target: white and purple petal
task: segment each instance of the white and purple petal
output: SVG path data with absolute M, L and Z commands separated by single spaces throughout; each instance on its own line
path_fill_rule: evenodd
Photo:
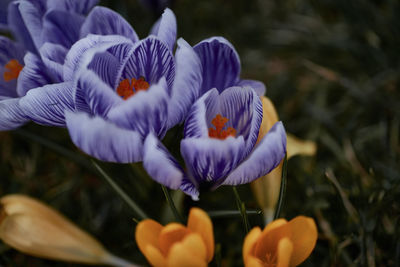
M 63 80 L 63 72 L 64 68 L 63 66 L 66 55 L 68 51 L 64 46 L 57 44 L 50 43 L 46 43 L 40 48 L 39 52 L 42 59 L 44 65 L 49 73 L 51 77 L 53 77 L 55 82 L 62 82 Z
M 85 113 L 76 113 L 68 112 L 65 114 L 67 127 L 71 138 L 75 145 L 77 146 L 86 153 L 98 159 L 103 161 L 123 163 L 131 163 L 141 161 L 143 156 L 143 141 L 141 137 L 137 132 L 130 130 L 122 129 L 98 116 L 94 117 L 90 117 Z
M 168 91 L 169 95 L 171 92 L 175 75 L 175 64 L 172 52 L 165 44 L 153 36 L 151 36 L 136 43 L 132 54 L 128 60 L 121 74 L 121 79 L 129 79 L 133 78 L 137 79 L 140 77 L 144 77 L 149 84 L 157 83 L 162 77 L 165 77 L 168 85 Z
M 69 51 L 66 57 L 64 67 L 64 80 L 66 81 L 73 80 L 75 72 L 79 69 L 85 69 L 90 63 L 95 54 L 99 52 L 104 52 L 108 49 L 112 49 L 113 46 L 126 46 L 130 47 L 133 43 L 128 39 L 124 37 L 112 35 L 113 36 L 88 35 L 87 37 L 80 40 L 73 45 Z M 119 52 L 119 55 L 114 55 L 122 58 L 126 57 L 127 49 L 114 49 L 113 52 L 115 51 Z M 86 53 L 90 50 L 90 53 Z
M 235 185 L 248 183 L 268 173 L 278 166 L 285 155 L 286 151 L 286 137 L 285 130 L 281 122 L 277 122 L 257 145 L 253 151 L 245 161 L 244 161 L 232 172 L 229 175 L 223 183 L 223 185 Z
M 43 28 L 40 34 L 41 34 L 42 38 L 41 37 L 42 43 L 48 42 L 52 43 L 59 44 L 69 49 L 79 38 L 80 30 L 85 18 L 81 15 L 69 12 L 62 10 L 52 10 L 47 12 L 43 19 Z
M 24 113 L 19 105 L 19 99 L 17 98 L 10 98 L 12 99 L 8 99 L 0 100 L 0 131 L 12 130 L 19 127 L 20 126 L 27 122 L 29 120 L 25 117 Z
M 77 77 L 76 85 L 74 93 L 74 101 L 76 109 L 80 111 L 85 111 L 90 110 L 92 114 L 94 114 L 102 116 L 106 116 L 110 109 L 118 105 L 123 102 L 123 99 L 116 94 L 111 87 L 102 80 L 101 80 L 97 74 L 90 70 L 86 70 L 79 73 Z
M 151 133 L 146 137 L 144 144 L 143 166 L 151 177 L 157 182 L 166 186 L 172 189 L 178 189 L 181 185 L 184 175 L 182 168 L 180 167 L 178 163 L 165 147 L 159 140 L 159 139 Z
M 211 188 L 216 183 L 220 183 L 220 181 L 225 179 L 230 172 L 235 169 L 242 158 L 242 155 L 245 148 L 245 143 L 242 136 L 236 137 L 238 138 L 230 137 L 223 140 L 212 138 L 186 138 L 181 141 L 181 153 L 185 161 L 190 177 L 194 178 L 198 183 L 200 188 Z
M 166 131 L 166 126 L 168 118 L 168 103 L 169 97 L 167 93 L 167 87 L 165 78 L 162 78 L 158 84 L 151 85 L 149 89 L 137 92 L 137 93 L 118 105 L 114 106 L 108 113 L 106 117 L 120 127 L 137 131 L 143 136 L 146 136 L 149 132 L 153 132 L 159 137 L 163 137 Z
M 257 140 L 263 115 L 261 99 L 257 95 L 255 91 L 248 87 L 232 87 L 225 89 L 220 95 L 219 100 L 221 115 L 229 119 L 225 126 L 228 127 L 233 127 L 236 131 L 236 136 L 243 136 L 246 143 L 246 149 L 243 154 L 245 158 L 252 151 Z
M 239 86 L 246 87 L 250 87 L 255 90 L 258 96 L 264 96 L 266 92 L 266 88 L 264 83 L 260 81 L 254 80 L 247 80 L 243 79 L 242 81 L 241 79 L 237 85 Z
M 202 69 L 201 62 L 191 46 L 183 39 L 178 39 L 178 47 L 175 54 L 176 68 L 176 73 L 173 85 L 170 103 L 168 106 L 168 129 L 179 123 L 183 122 L 190 108 L 200 95 L 200 89 L 202 81 Z
M 115 12 L 107 8 L 103 7 L 95 7 L 89 14 L 82 26 L 80 34 L 81 38 L 85 37 L 89 34 L 110 35 L 120 35 L 129 38 L 133 42 L 137 42 L 139 39 L 135 31 L 130 25 L 122 16 Z
M 9 26 L 16 37 L 28 50 L 34 53 L 38 53 L 38 49 L 42 44 L 42 17 L 45 11 L 44 8 L 45 3 L 42 1 L 36 1 L 32 2 L 28 1 L 13 1 L 9 6 L 8 22 Z
M 194 49 L 201 60 L 203 68 L 203 77 L 202 94 L 213 88 L 217 88 L 220 93 L 226 88 L 236 85 L 239 81 L 240 67 L 240 60 L 238 55 L 233 46 L 225 39 L 221 37 L 214 37 L 202 41 L 195 46 Z
M 56 9 L 63 10 L 83 15 L 85 15 L 100 1 L 96 0 L 47 0 L 47 9 L 50 10 Z
M 189 113 L 186 119 L 184 127 L 184 138 L 203 138 L 208 137 L 209 133 L 210 122 L 215 114 L 217 114 L 219 110 L 219 95 L 217 89 L 212 89 L 198 99 L 195 103 L 191 108 Z
M 29 90 L 25 96 L 20 99 L 20 105 L 29 119 L 39 124 L 53 126 L 65 126 L 65 119 L 64 115 L 65 111 L 74 111 L 73 96 L 73 82 L 65 82 L 63 83 L 51 84 Z
M 47 84 L 53 83 L 54 81 L 47 71 L 47 69 L 43 62 L 39 57 L 29 51 L 24 58 L 25 66 L 19 74 L 18 78 L 17 87 L 17 92 L 19 96 L 24 96 L 30 89 L 43 86 Z
M 171 51 L 173 51 L 175 44 L 175 43 L 177 36 L 177 25 L 176 18 L 174 14 L 171 9 L 167 8 L 166 8 L 163 13 L 160 19 L 158 19 L 152 28 L 150 34 L 152 34 L 156 36 L 168 46 Z

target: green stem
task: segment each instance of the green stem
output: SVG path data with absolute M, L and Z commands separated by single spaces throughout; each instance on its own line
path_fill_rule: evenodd
M 220 211 L 209 211 L 208 214 L 211 218 L 217 218 L 234 217 L 241 216 L 241 212 L 237 210 L 222 210 Z M 260 210 L 247 210 L 246 212 L 249 217 L 249 215 L 251 216 L 258 215 L 258 216 L 262 215 L 262 211 Z
M 177 221 L 181 222 L 179 223 L 184 223 L 184 220 L 180 213 L 178 211 L 173 201 L 170 193 L 168 189 L 163 185 L 161 185 L 162 189 L 168 204 L 170 207 Z
M 276 209 L 275 211 L 274 220 L 278 218 L 279 218 L 282 208 L 286 191 L 287 170 L 287 155 L 286 153 L 284 160 L 282 168 L 281 184 L 280 189 L 279 197 Z
M 246 233 L 248 233 L 250 228 L 250 224 L 249 223 L 247 214 L 245 206 L 245 203 L 241 201 L 239 194 L 235 186 L 232 187 L 236 199 L 236 203 L 239 211 L 242 217 L 242 218 Z
M 100 174 L 110 185 L 117 193 L 128 205 L 138 216 L 140 220 L 142 220 L 149 218 L 148 217 L 144 211 L 123 191 L 113 180 L 94 160 L 91 160 L 91 162 L 95 168 Z M 139 220 L 138 220 L 134 218 L 133 221 L 138 222 Z

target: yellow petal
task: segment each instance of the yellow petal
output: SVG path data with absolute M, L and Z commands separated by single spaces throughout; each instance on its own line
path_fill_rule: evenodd
M 287 223 L 291 229 L 291 240 L 293 244 L 293 252 L 292 257 L 290 262 L 290 266 L 296 266 L 302 263 L 305 259 L 309 257 L 316 244 L 318 234 L 316 225 L 313 219 L 308 217 L 302 216 L 298 216 Z
M 289 158 L 296 155 L 302 155 L 311 156 L 315 155 L 317 148 L 315 142 L 302 140 L 290 134 L 287 134 L 287 154 L 288 158 Z
M 149 246 L 152 247 L 150 250 L 152 252 L 152 248 L 159 249 L 159 236 L 163 227 L 162 225 L 155 221 L 150 219 L 148 219 L 140 222 L 136 227 L 135 236 L 136 242 L 140 250 L 144 255 L 150 263 L 154 253 L 148 254 Z M 160 255 L 162 253 L 159 251 Z
M 110 261 L 112 257 L 103 247 L 99 242 L 85 232 L 80 229 L 59 213 L 42 203 L 38 201 L 28 197 L 20 195 L 9 195 L 0 199 L 0 238 L 6 243 L 12 247 L 24 253 L 45 258 L 75 262 L 98 264 L 103 264 Z
M 202 238 L 198 233 L 191 233 L 186 236 L 181 243 L 184 247 L 188 249 L 197 257 L 201 259 L 207 260 L 207 249 L 203 239 Z
M 180 242 L 186 235 L 190 233 L 190 230 L 189 230 L 184 226 L 180 224 L 176 223 L 170 223 L 163 228 L 159 236 L 159 247 L 164 256 L 168 255 L 169 251 L 174 243 Z
M 254 227 L 246 236 L 243 243 L 243 247 L 242 251 L 243 257 L 243 261 L 246 262 L 246 260 L 250 255 L 251 257 L 251 252 L 259 238 L 261 234 L 261 229 L 258 227 Z
M 264 137 L 271 128 L 278 120 L 278 115 L 274 106 L 270 99 L 264 96 L 261 97 L 261 98 L 263 110 L 263 116 L 262 121 L 260 127 L 257 143 Z
M 250 255 L 246 260 L 244 263 L 245 267 L 263 267 L 263 265 L 262 261 L 257 258 Z
M 207 251 L 207 262 L 210 262 L 212 260 L 214 253 L 214 243 L 213 226 L 211 220 L 207 214 L 207 213 L 202 210 L 198 208 L 192 208 L 189 213 L 188 224 L 188 228 L 192 231 L 199 234 L 203 239 L 206 245 Z
M 282 167 L 283 163 L 281 162 L 276 168 L 266 175 L 261 177 L 257 179 L 251 183 L 251 188 L 254 194 L 259 205 L 263 210 L 266 223 L 267 222 L 271 222 L 273 218 L 275 210 L 276 205 L 279 197 L 281 182 L 282 171 Z
M 279 241 L 277 252 L 277 263 L 276 267 L 288 267 L 290 263 L 291 257 L 293 250 L 293 245 L 289 238 L 284 238 Z
M 166 259 L 162 254 L 160 250 L 152 245 L 148 244 L 145 248 L 143 253 L 146 257 L 146 258 L 152 266 L 157 267 L 165 267 L 166 265 Z
M 168 258 L 168 267 L 206 267 L 207 263 L 205 259 L 199 257 L 195 254 L 187 247 L 185 245 L 183 242 L 178 242 L 173 245 L 169 253 Z
M 267 225 L 261 234 L 255 248 L 255 257 L 261 258 L 268 254 L 276 255 L 278 244 L 280 240 L 286 237 L 290 237 L 290 233 L 291 229 L 285 219 L 278 219 Z

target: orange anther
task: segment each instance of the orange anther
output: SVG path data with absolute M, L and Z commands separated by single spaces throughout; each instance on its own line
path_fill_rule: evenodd
M 209 137 L 221 139 L 222 140 L 228 137 L 229 136 L 234 136 L 236 135 L 236 131 L 233 127 L 229 127 L 225 130 L 223 130 L 223 129 L 228 121 L 228 118 L 223 117 L 221 114 L 217 114 L 213 120 L 211 122 L 215 127 L 215 129 L 211 128 L 209 128 Z
M 7 70 L 3 73 L 3 77 L 6 82 L 8 82 L 14 79 L 17 79 L 21 70 L 23 69 L 23 65 L 21 65 L 16 59 L 12 59 L 3 67 Z
M 132 78 L 131 81 L 129 79 L 125 79 L 121 81 L 117 89 L 117 93 L 125 100 L 132 96 L 136 93 L 141 90 L 146 90 L 150 87 L 149 83 L 145 81 L 144 77 L 140 77 L 139 79 Z

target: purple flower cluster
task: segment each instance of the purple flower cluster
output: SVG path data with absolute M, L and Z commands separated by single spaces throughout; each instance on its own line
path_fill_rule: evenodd
M 133 28 L 118 14 L 104 7 L 96 6 L 97 0 L 1 0 L 2 4 L 0 11 L 0 27 L 13 35 L 16 41 L 0 36 L 0 130 L 15 129 L 30 120 L 43 125 L 67 127 L 73 142 L 87 154 L 104 161 L 126 163 L 142 161 L 145 168 L 154 180 L 173 189 L 180 189 L 194 198 L 198 198 L 200 190 L 216 188 L 221 185 L 233 185 L 247 183 L 267 173 L 277 166 L 286 152 L 286 136 L 282 123 L 277 123 L 261 141 L 257 141 L 263 113 L 260 97 L 266 92 L 263 82 L 240 79 L 240 59 L 232 44 L 222 37 L 215 37 L 204 40 L 192 47 L 182 38 L 176 40 L 177 27 L 175 15 L 170 9 L 166 9 L 147 37 L 140 40 Z M 161 141 L 172 127 L 183 124 L 183 138 L 180 143 L 180 165 Z

